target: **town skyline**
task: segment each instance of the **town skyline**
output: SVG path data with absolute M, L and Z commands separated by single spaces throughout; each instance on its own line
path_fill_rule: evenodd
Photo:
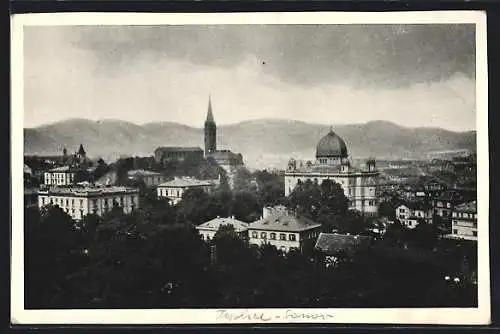
M 334 125 L 364 123 L 375 120 L 388 121 L 405 127 L 437 127 L 453 131 L 467 131 L 476 129 L 475 100 L 475 58 L 474 25 L 355 25 L 281 26 L 263 25 L 211 26 L 146 26 L 104 27 L 92 26 L 26 27 L 24 32 L 25 102 L 24 127 L 34 127 L 70 118 L 117 119 L 138 124 L 167 121 L 198 127 L 205 114 L 210 93 L 217 124 L 223 125 L 264 118 L 297 120 L 309 123 Z

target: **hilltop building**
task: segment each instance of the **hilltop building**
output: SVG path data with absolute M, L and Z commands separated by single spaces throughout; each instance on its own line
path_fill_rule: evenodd
M 379 173 L 376 167 L 375 159 L 367 159 L 365 168 L 361 169 L 353 167 L 349 161 L 347 147 L 343 139 L 330 128 L 330 132 L 323 137 L 318 143 L 316 149 L 316 160 L 314 163 L 309 161 L 305 163 L 290 159 L 288 166 L 285 172 L 285 196 L 290 195 L 299 181 L 304 182 L 307 180 L 316 181 L 320 184 L 327 179 L 334 181 L 342 187 L 346 196 L 349 200 L 349 208 L 357 210 L 366 215 L 377 215 L 379 202 L 378 195 L 378 183 Z
M 81 220 L 90 213 L 101 215 L 109 211 L 114 207 L 121 207 L 124 213 L 129 213 L 133 210 L 139 208 L 139 190 L 132 188 L 112 186 L 106 187 L 76 186 L 69 187 L 54 187 L 38 191 L 38 206 L 41 208 L 48 204 L 57 205 L 73 218 L 77 221 Z
M 175 147 L 158 147 L 154 152 L 155 162 L 165 166 L 169 162 L 176 160 L 177 161 L 189 161 L 195 164 L 200 163 L 203 158 L 203 150 L 199 147 Z
M 315 240 L 320 233 L 321 225 L 314 222 L 306 218 L 288 212 L 284 206 L 278 206 L 274 207 L 263 207 L 263 217 L 255 222 L 251 223 L 248 227 L 248 232 L 249 244 L 260 245 L 269 244 L 284 252 L 288 252 L 294 249 L 301 250 L 307 240 Z

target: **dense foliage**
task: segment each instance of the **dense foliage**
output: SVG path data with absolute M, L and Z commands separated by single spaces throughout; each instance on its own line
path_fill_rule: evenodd
M 421 227 L 410 232 L 395 223 L 375 248 L 340 258 L 334 267 L 325 267 L 326 256 L 313 250 L 313 244 L 307 245 L 302 253 L 293 251 L 285 255 L 272 246 L 251 247 L 231 227 L 223 226 L 209 244 L 201 240 L 194 226 L 218 216 L 231 216 L 249 222 L 257 220 L 266 205 L 284 204 L 321 223 L 325 231 L 339 230 L 344 232 L 364 233 L 372 224 L 358 213 L 347 211 L 347 201 L 338 184 L 327 182 L 320 185 L 308 182 L 300 185 L 287 200 L 283 195 L 283 177 L 266 171 L 250 173 L 243 171 L 233 192 L 225 186 L 210 194 L 197 190 L 186 191 L 181 202 L 174 207 L 156 197 L 153 190 L 143 187 L 141 191 L 141 208 L 128 215 L 115 208 L 103 216 L 90 215 L 77 224 L 60 208 L 49 206 L 42 209 L 25 209 L 25 308 L 202 308 L 243 307 L 378 307 L 445 306 L 450 303 L 455 306 L 472 306 L 476 304 L 476 286 L 463 279 L 459 285 L 442 279 L 447 275 L 454 277 L 477 267 L 474 246 L 443 245 L 436 238 L 434 232 Z M 444 259 L 436 257 L 433 251 L 437 246 L 448 250 Z

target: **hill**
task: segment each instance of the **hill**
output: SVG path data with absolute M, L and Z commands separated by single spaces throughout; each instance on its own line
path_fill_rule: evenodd
M 91 157 L 103 157 L 106 161 L 111 161 L 122 155 L 152 156 L 155 148 L 159 146 L 199 146 L 203 149 L 203 129 L 170 122 L 151 123 L 142 125 L 116 120 L 93 121 L 82 119 L 72 119 L 42 126 L 24 129 L 24 154 L 59 154 L 65 146 L 69 152 L 75 151 L 82 142 Z M 218 148 L 227 148 L 243 154 L 246 164 L 253 168 L 284 168 L 290 156 L 302 159 L 313 159 L 316 145 L 320 138 L 328 132 L 329 126 L 290 120 L 261 119 L 252 121 L 246 121 L 235 124 L 218 126 Z M 350 156 L 354 158 L 364 158 L 372 156 L 382 159 L 410 158 L 415 159 L 424 158 L 427 153 L 434 151 L 444 151 L 464 149 L 475 150 L 476 144 L 476 131 L 455 132 L 437 128 L 408 128 L 384 121 L 374 121 L 363 124 L 355 124 L 334 126 L 335 132 L 345 140 Z

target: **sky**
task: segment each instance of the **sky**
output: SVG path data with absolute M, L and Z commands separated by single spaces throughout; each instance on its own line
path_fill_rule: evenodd
M 240 25 L 136 26 L 33 26 L 24 28 L 24 127 L 33 127 L 70 118 L 105 119 L 118 119 L 140 124 L 167 120 L 201 128 L 206 115 L 209 94 L 212 100 L 213 114 L 218 125 L 263 118 L 290 119 L 329 125 L 360 123 L 376 120 L 384 120 L 410 127 L 431 126 L 458 131 L 475 130 L 475 25 Z

